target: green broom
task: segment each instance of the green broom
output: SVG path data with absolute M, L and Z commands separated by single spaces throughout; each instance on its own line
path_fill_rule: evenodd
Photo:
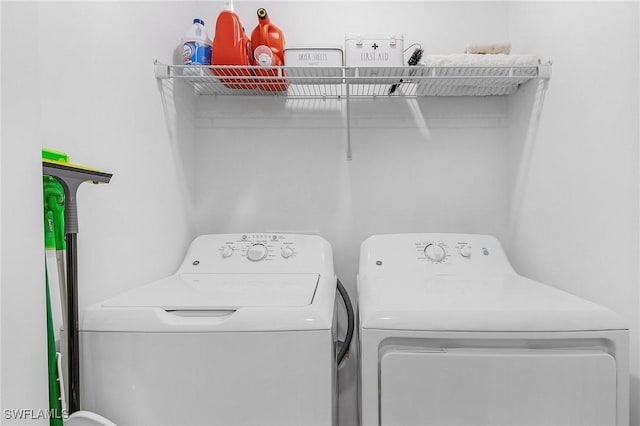
M 45 261 L 46 300 L 47 330 L 48 371 L 49 394 L 50 422 L 50 426 L 63 426 L 63 416 L 58 371 L 54 328 L 53 323 L 53 318 L 50 301 L 49 285 L 46 265 Z

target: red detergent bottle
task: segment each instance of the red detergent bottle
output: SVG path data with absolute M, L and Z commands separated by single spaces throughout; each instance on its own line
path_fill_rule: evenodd
M 270 68 L 284 65 L 284 55 L 285 39 L 283 31 L 269 20 L 270 19 L 265 8 L 261 8 L 257 9 L 258 24 L 251 33 L 251 44 L 253 51 L 253 64 L 257 67 L 255 70 L 257 85 L 261 90 L 270 91 L 283 91 L 287 90 L 288 82 L 285 78 L 285 70 Z M 275 79 L 264 79 L 259 77 L 282 77 Z
M 215 32 L 213 40 L 212 57 L 211 64 L 217 66 L 221 65 L 226 66 L 234 65 L 245 66 L 251 66 L 251 60 L 252 50 L 250 46 L 250 40 L 246 34 L 238 16 L 233 10 L 233 4 L 232 0 L 228 0 L 223 11 L 219 15 L 216 22 Z M 224 68 L 214 68 L 213 73 L 220 77 L 220 81 L 227 87 L 237 89 L 255 89 L 256 86 L 253 80 L 253 75 L 251 69 L 226 67 Z

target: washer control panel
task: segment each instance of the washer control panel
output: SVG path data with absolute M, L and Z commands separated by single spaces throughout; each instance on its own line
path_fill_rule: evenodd
M 181 269 L 190 272 L 214 273 L 227 271 L 234 272 L 282 272 L 292 270 L 305 272 L 333 268 L 331 248 L 328 242 L 319 236 L 310 235 L 275 233 L 243 233 L 241 234 L 217 234 L 203 235 L 195 239 L 191 245 Z
M 293 259 L 297 254 L 298 249 L 294 238 L 288 238 L 283 234 L 240 234 L 238 238 L 225 241 L 223 245 L 219 248 L 221 258 L 226 259 L 236 256 L 240 256 L 251 262 L 272 261 L 279 259 Z

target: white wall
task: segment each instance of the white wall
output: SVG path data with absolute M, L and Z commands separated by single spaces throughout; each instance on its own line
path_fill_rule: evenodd
M 18 8 L 2 3 L 2 108 L 0 185 L 2 196 L 2 210 L 0 238 L 2 260 L 1 291 L 1 309 L 2 363 L 0 373 L 2 418 L 4 422 L 4 409 L 48 408 L 46 326 L 44 288 L 44 256 L 42 230 L 42 185 L 39 141 L 42 135 L 38 123 L 41 113 L 39 102 L 39 83 L 36 69 L 28 66 L 5 66 L 9 61 L 17 65 L 28 63 L 39 54 L 38 31 L 36 27 L 27 32 L 22 31 L 23 24 L 37 13 L 37 6 L 26 4 Z M 21 34 L 20 43 L 12 36 L 17 33 Z M 23 49 L 25 44 L 32 49 Z
M 545 102 L 537 141 L 528 159 L 529 173 L 527 182 L 520 188 L 522 203 L 515 216 L 510 255 L 516 269 L 522 273 L 611 308 L 623 316 L 631 328 L 632 424 L 640 424 L 640 407 L 638 333 L 639 322 L 638 245 L 639 219 L 638 201 L 639 181 L 638 77 L 639 73 L 639 11 L 637 2 L 616 3 L 612 2 L 567 3 L 553 2 L 514 2 L 509 5 L 509 35 L 518 52 L 539 52 L 554 60 L 553 72 Z M 519 156 L 522 140 L 513 138 L 515 158 Z M 521 124 L 514 120 L 518 133 L 522 133 Z M 515 115 L 522 104 L 510 109 Z
M 516 233 L 509 235 L 509 214 L 514 166 L 525 138 L 532 86 L 513 98 L 421 99 L 419 105 L 432 137 L 422 137 L 406 102 L 353 102 L 353 162 L 345 159 L 344 109 L 338 104 L 300 104 L 274 100 L 194 99 L 181 85 L 156 86 L 151 60 L 172 61 L 173 50 L 194 16 L 203 17 L 211 33 L 223 2 L 90 2 L 2 3 L 2 408 L 45 407 L 44 304 L 32 302 L 42 295 L 39 148 L 44 145 L 68 151 L 74 161 L 115 173 L 111 185 L 84 185 L 79 192 L 80 225 L 79 248 L 82 307 L 174 271 L 191 237 L 198 233 L 272 230 L 319 233 L 332 242 L 338 274 L 353 296 L 359 243 L 372 233 L 435 231 L 492 233 L 511 246 L 510 255 L 518 271 L 607 305 L 638 325 L 638 132 L 637 67 L 638 5 L 477 2 L 355 2 L 271 1 L 268 6 L 273 22 L 285 29 L 289 45 L 323 42 L 341 46 L 345 32 L 396 32 L 405 34 L 405 47 L 418 40 L 428 53 L 460 52 L 468 42 L 512 39 L 516 53 L 530 52 L 554 59 L 554 71 L 526 184 L 519 190 L 524 204 L 514 220 Z M 355 407 L 354 362 L 341 374 L 344 406 Z M 252 29 L 260 2 L 237 1 L 236 8 L 248 32 Z M 355 424 L 355 414 L 352 408 L 341 411 L 342 425 Z M 41 353 L 43 363 L 35 368 L 26 353 Z M 25 39 L 34 41 L 32 50 L 25 51 L 17 43 Z M 38 59 L 38 67 L 24 66 L 33 63 L 32 52 Z M 603 60 L 590 61 L 595 51 Z M 637 336 L 632 359 L 638 356 Z M 524 114 L 510 124 L 509 116 Z
M 177 8 L 131 2 L 79 2 L 75 3 L 41 3 L 38 23 L 41 51 L 39 65 L 42 144 L 69 152 L 72 161 L 93 166 L 115 174 L 110 184 L 103 186 L 82 185 L 78 194 L 80 221 L 79 246 L 81 286 L 80 303 L 84 306 L 140 284 L 174 272 L 185 248 L 193 236 L 193 149 L 187 141 L 192 138 L 193 124 L 187 119 L 178 121 L 175 117 L 176 104 L 188 111 L 190 106 L 186 97 L 169 98 L 166 105 L 169 119 L 165 120 L 163 99 L 153 75 L 153 59 L 172 61 L 172 47 L 177 43 L 172 32 L 183 31 L 182 21 L 188 21 L 191 13 Z
M 182 110 L 189 110 L 188 97 L 171 97 L 166 106 L 170 121 L 166 121 L 161 95 L 153 75 L 153 58 L 171 62 L 176 39 L 197 10 L 167 3 L 66 2 L 12 3 L 2 2 L 2 383 L 2 408 L 23 408 L 42 409 L 48 407 L 46 359 L 40 149 L 45 146 L 69 152 L 72 162 L 96 167 L 114 174 L 111 184 L 96 186 L 85 183 L 78 191 L 79 227 L 78 243 L 80 307 L 176 271 L 186 246 L 194 236 L 193 146 L 182 141 L 191 139 L 193 125 L 189 119 L 177 120 L 175 112 L 177 102 Z

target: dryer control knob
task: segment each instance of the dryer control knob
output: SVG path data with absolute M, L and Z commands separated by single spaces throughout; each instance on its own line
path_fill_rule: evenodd
M 263 259 L 267 256 L 268 252 L 267 247 L 263 244 L 257 243 L 259 244 L 254 244 L 247 249 L 246 255 L 249 260 L 254 261 L 259 261 Z
M 227 245 L 223 247 L 221 251 L 221 254 L 223 258 L 227 258 L 233 255 L 233 247 Z
M 287 258 L 291 257 L 294 253 L 294 250 L 290 247 L 286 246 L 282 248 L 281 253 L 282 257 L 286 259 Z
M 425 256 L 429 259 L 435 262 L 442 262 L 446 255 L 446 251 L 442 246 L 435 244 L 428 244 L 424 250 Z
M 466 258 L 467 258 L 471 257 L 472 251 L 471 252 L 471 247 L 467 246 L 461 246 L 459 250 L 460 255 Z

